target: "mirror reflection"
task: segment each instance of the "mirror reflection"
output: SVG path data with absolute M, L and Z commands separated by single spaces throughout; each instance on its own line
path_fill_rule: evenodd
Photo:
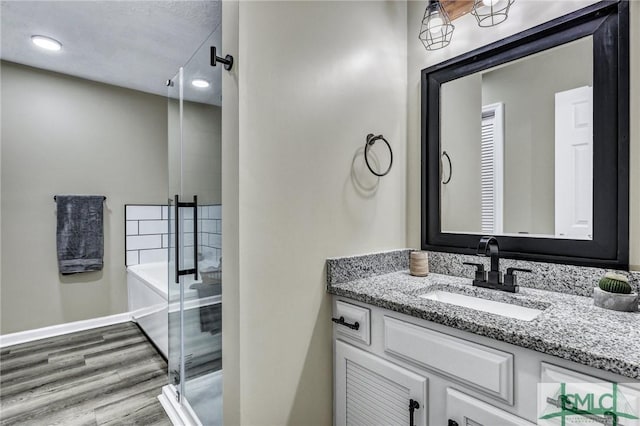
M 491 68 L 444 83 L 441 87 L 440 115 L 441 119 L 441 181 L 441 232 L 521 236 L 591 240 L 593 225 L 593 38 L 589 36 L 528 57 Z

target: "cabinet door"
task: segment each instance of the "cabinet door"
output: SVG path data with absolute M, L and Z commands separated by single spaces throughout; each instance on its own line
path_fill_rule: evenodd
M 534 424 L 514 415 L 484 402 L 478 400 L 451 388 L 447 388 L 446 403 L 446 410 L 448 422 L 448 426 L 534 426 Z
M 427 378 L 414 373 L 367 352 L 336 339 L 335 344 L 335 384 L 334 401 L 336 426 L 426 426 L 427 412 Z M 414 401 L 413 425 L 410 425 L 410 402 Z

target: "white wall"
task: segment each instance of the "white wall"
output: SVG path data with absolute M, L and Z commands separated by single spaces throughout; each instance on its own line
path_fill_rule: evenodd
M 234 150 L 227 125 L 235 126 L 233 117 L 225 116 L 230 92 L 224 91 L 223 128 L 223 154 L 225 167 L 237 157 L 238 175 L 223 171 L 224 261 L 224 333 L 240 333 L 237 341 L 225 336 L 225 389 L 239 396 L 237 403 L 225 395 L 225 425 L 330 425 L 332 421 L 332 360 L 330 298 L 326 293 L 325 258 L 400 247 L 405 245 L 406 113 L 406 2 L 239 2 L 239 36 L 236 71 L 224 77 L 225 90 L 239 87 L 238 152 Z M 366 186 L 376 181 L 365 168 L 361 154 L 367 133 L 384 134 L 394 149 L 395 164 L 389 175 L 379 180 L 376 190 L 363 193 L 353 181 L 352 173 Z M 239 236 L 238 261 L 228 240 L 235 230 L 226 215 L 235 209 L 233 196 L 226 193 L 238 189 L 239 222 L 235 231 Z M 225 17 L 225 34 L 231 30 Z M 233 45 L 223 36 L 225 47 Z
M 437 51 L 427 52 L 417 38 L 425 5 L 423 1 L 408 1 L 408 95 L 407 148 L 408 152 L 407 199 L 407 242 L 409 247 L 420 247 L 420 131 L 420 73 L 422 69 L 542 23 L 594 3 L 592 0 L 548 2 L 530 0 L 517 2 L 512 9 L 509 19 L 501 25 L 491 28 L 479 28 L 470 14 L 457 20 L 452 42 L 447 48 Z M 631 15 L 631 133 L 630 244 L 630 263 L 633 269 L 640 270 L 640 123 L 632 118 L 638 116 L 640 109 L 640 34 L 640 1 L 630 1 Z
M 161 203 L 166 201 L 167 163 L 167 110 L 165 98 L 9 63 L 1 62 L 2 150 L 2 231 L 1 330 L 2 334 L 125 312 L 127 308 L 127 297 L 124 261 L 124 203 Z M 108 197 L 104 207 L 105 245 L 104 267 L 103 271 L 64 276 L 58 275 L 56 250 L 56 207 L 52 196 L 65 193 L 103 194 Z

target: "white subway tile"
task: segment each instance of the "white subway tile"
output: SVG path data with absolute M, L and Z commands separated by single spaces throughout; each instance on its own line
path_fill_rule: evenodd
M 207 220 L 203 220 L 202 227 L 202 232 L 211 233 L 212 233 L 216 232 L 216 228 L 215 221 L 210 219 L 205 219 Z
M 193 234 L 192 232 L 188 233 L 185 233 L 184 232 L 182 242 L 183 240 L 183 246 L 187 247 L 188 246 L 192 246 L 194 245 L 194 241 Z
M 168 233 L 168 220 L 151 220 L 147 221 L 139 221 L 139 235 L 154 234 L 164 234 Z
M 205 260 L 212 262 L 217 262 L 217 258 L 215 257 L 216 253 L 214 248 L 208 247 L 203 247 L 202 252 Z
M 143 236 L 127 236 L 126 238 L 127 250 L 149 249 L 162 248 L 162 240 L 161 235 L 145 235 Z
M 140 256 L 140 262 L 141 264 L 157 262 L 168 262 L 168 249 L 155 249 L 153 250 L 139 250 Z
M 162 247 L 165 248 L 169 247 L 169 235 L 167 234 L 163 234 L 162 237 Z
M 181 208 L 181 217 L 184 219 L 193 219 L 193 208 L 191 207 L 187 207 L 189 208 Z
M 127 220 L 126 223 L 126 235 L 138 235 L 138 222 L 136 221 Z
M 215 232 L 219 234 L 223 233 L 222 232 L 222 220 L 216 220 L 216 228 L 215 226 L 216 231 Z
M 209 246 L 212 247 L 221 249 L 222 247 L 222 240 L 221 235 L 217 234 L 209 234 Z
M 126 266 L 136 265 L 139 263 L 138 252 L 137 250 L 130 250 L 132 251 L 127 251 L 126 256 Z
M 207 205 L 202 205 L 204 206 L 200 206 L 202 210 L 201 213 L 199 210 L 199 218 L 202 219 L 207 219 L 209 214 L 209 206 Z
M 184 220 L 182 225 L 181 227 L 181 231 L 186 233 L 187 232 L 193 232 L 194 226 L 194 221 L 191 219 L 187 219 L 185 220 Z
M 152 220 L 156 219 L 160 220 L 162 217 L 161 206 L 132 205 L 128 205 L 126 208 L 126 216 L 127 220 Z
M 162 211 L 162 215 L 161 218 L 166 220 L 167 219 L 169 218 L 168 211 L 168 206 L 162 206 L 161 211 Z
M 210 217 L 214 219 L 221 219 L 222 217 L 222 212 L 221 210 L 222 206 L 220 205 L 214 205 L 216 206 L 212 206 L 211 215 Z
M 183 257 L 184 261 L 183 265 L 183 269 L 188 269 L 193 268 L 194 264 L 193 265 L 194 250 L 193 246 L 189 247 L 184 247 L 182 251 L 183 253 Z

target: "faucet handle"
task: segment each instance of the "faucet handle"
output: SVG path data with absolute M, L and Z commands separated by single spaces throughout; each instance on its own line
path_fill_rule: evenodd
M 464 265 L 474 266 L 476 267 L 475 276 L 475 281 L 480 281 L 485 282 L 487 277 L 486 274 L 484 267 L 484 264 L 479 263 L 467 262 L 463 262 Z
M 517 278 L 515 274 L 514 276 L 514 272 L 523 272 L 530 273 L 533 271 L 529 269 L 519 268 L 509 267 L 504 277 L 504 284 L 510 286 L 516 286 L 517 284 Z
M 463 262 L 464 266 L 465 265 L 475 266 L 476 267 L 478 271 L 484 271 L 484 264 L 479 263 L 467 262 Z
M 507 270 L 506 274 L 509 275 L 513 275 L 513 272 L 523 272 L 530 273 L 533 271 L 530 269 L 518 268 L 512 267 L 508 267 Z

